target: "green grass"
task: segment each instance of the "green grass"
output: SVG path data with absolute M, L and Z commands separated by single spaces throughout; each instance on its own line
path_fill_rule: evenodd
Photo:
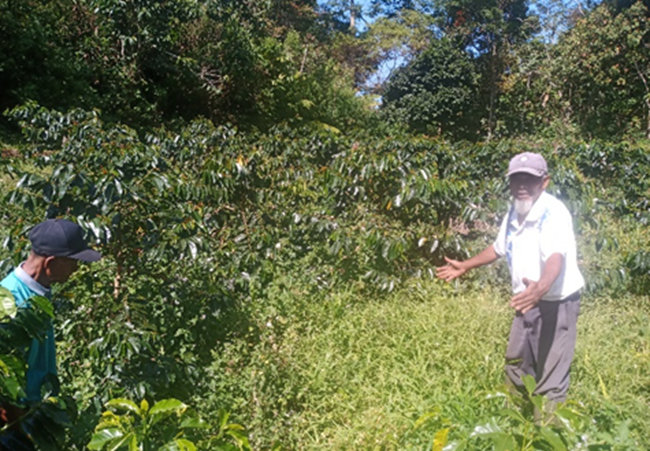
M 502 389 L 504 355 L 512 312 L 507 305 L 508 293 L 487 288 L 483 291 L 465 291 L 432 281 L 413 283 L 388 296 L 368 298 L 350 290 L 312 296 L 295 288 L 269 293 L 258 328 L 246 336 L 240 337 L 215 354 L 211 395 L 196 400 L 209 411 L 212 404 L 227 403 L 243 423 L 249 425 L 253 441 L 261 450 L 277 439 L 289 450 L 430 450 L 433 434 L 442 427 L 451 426 L 450 438 L 468 437 L 475 426 L 489 421 L 503 405 L 503 398 L 489 399 L 488 395 Z M 612 449 L 642 449 L 643 438 L 650 436 L 650 344 L 648 340 L 650 303 L 646 297 L 627 297 L 620 299 L 589 298 L 583 301 L 577 350 L 573 368 L 570 401 L 591 420 L 584 431 L 597 443 L 597 433 L 611 431 L 613 435 L 624 420 L 630 419 L 634 446 Z M 430 412 L 432 418 L 415 430 L 417 419 Z M 230 393 L 220 398 L 218 393 Z
M 476 407 L 489 390 L 501 383 L 501 358 L 506 330 L 503 307 L 491 295 L 469 299 L 462 297 L 444 297 L 418 289 L 411 289 L 406 296 L 395 296 L 385 300 L 344 304 L 344 298 L 334 302 L 339 308 L 333 312 L 329 306 L 320 313 L 321 325 L 287 346 L 293 347 L 299 370 L 309 384 L 306 414 L 300 427 L 312 438 L 309 449 L 372 449 L 376 446 L 398 449 L 402 437 L 422 414 L 441 407 L 444 416 L 477 419 L 483 409 Z

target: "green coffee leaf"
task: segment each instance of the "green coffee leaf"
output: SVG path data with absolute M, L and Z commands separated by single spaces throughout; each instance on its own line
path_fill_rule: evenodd
M 0 287 L 0 320 L 7 317 L 14 318 L 17 312 L 17 309 L 14 296 L 9 290 L 4 287 Z
M 88 445 L 88 449 L 93 450 L 102 450 L 106 445 L 115 440 L 123 436 L 123 432 L 117 428 L 107 428 L 94 433 L 90 442 Z

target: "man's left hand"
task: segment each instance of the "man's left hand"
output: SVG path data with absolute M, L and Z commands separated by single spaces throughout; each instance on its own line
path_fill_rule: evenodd
M 524 291 L 512 297 L 510 305 L 518 311 L 524 314 L 531 309 L 536 306 L 543 296 L 548 290 L 546 290 L 541 286 L 539 282 L 531 281 L 527 278 L 523 278 L 522 281 L 526 287 Z

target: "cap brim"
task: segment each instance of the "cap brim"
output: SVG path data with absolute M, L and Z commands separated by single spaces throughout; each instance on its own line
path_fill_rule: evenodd
M 512 174 L 519 173 L 527 173 L 533 175 L 537 177 L 541 177 L 545 175 L 545 171 L 535 169 L 531 168 L 519 168 L 511 170 L 507 174 L 507 176 L 511 176 Z
M 102 258 L 101 253 L 89 248 L 69 256 L 67 257 L 69 258 L 85 262 L 96 262 Z

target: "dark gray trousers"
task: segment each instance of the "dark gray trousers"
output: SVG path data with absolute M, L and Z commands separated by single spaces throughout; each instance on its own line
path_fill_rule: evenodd
M 580 306 L 580 296 L 578 291 L 561 301 L 540 301 L 536 307 L 523 314 L 517 312 L 512 325 L 506 355 L 506 375 L 516 387 L 523 389 L 521 378 L 525 375 L 531 375 L 537 382 L 535 394 L 546 395 L 550 401 L 559 402 L 565 401 L 569 385 L 569 371 L 573 359 L 576 340 L 576 329 Z

